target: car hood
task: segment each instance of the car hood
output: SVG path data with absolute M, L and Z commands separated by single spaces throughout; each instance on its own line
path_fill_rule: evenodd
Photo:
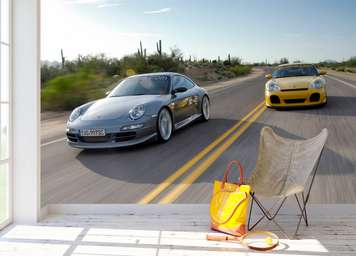
M 129 111 L 137 105 L 144 104 L 146 113 L 148 112 L 146 105 L 151 103 L 163 101 L 168 96 L 154 95 L 141 95 L 137 96 L 110 97 L 109 97 L 95 101 L 85 112 L 81 117 L 81 120 L 89 121 L 98 120 L 109 120 L 118 119 L 124 117 L 129 117 Z
M 278 78 L 271 80 L 276 83 L 280 86 L 281 89 L 295 89 L 308 88 L 311 83 L 316 79 L 316 76 L 300 76 L 298 77 L 292 77 Z

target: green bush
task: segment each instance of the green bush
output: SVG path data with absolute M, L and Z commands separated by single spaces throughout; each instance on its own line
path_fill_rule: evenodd
M 356 67 L 356 57 L 351 57 L 347 62 L 346 60 L 345 65 L 348 67 Z
M 183 73 L 185 68 L 184 63 L 179 59 L 181 55 L 175 55 L 169 56 L 165 54 L 160 55 L 156 54 L 144 57 L 135 54 L 126 56 L 119 60 L 106 58 L 104 55 L 90 56 L 80 56 L 75 60 L 66 62 L 63 69 L 61 65 L 53 66 L 43 65 L 41 70 L 42 74 L 42 90 L 41 94 L 42 104 L 42 110 L 60 111 L 61 110 L 70 110 L 86 102 L 100 98 L 104 96 L 106 91 L 114 86 L 119 79 L 135 74 L 169 71 Z
M 184 73 L 187 63 L 184 62 L 180 50 L 176 48 L 172 48 L 170 54 L 165 53 L 159 54 L 143 55 L 138 53 L 126 56 L 120 59 L 112 58 L 108 58 L 104 55 L 86 56 L 78 56 L 77 60 L 65 61 L 63 66 L 57 63 L 56 65 L 45 62 L 41 69 L 41 88 L 42 110 L 60 111 L 65 110 L 70 110 L 86 102 L 100 98 L 104 96 L 106 91 L 116 85 L 118 80 L 131 75 L 138 74 L 156 72 L 173 72 Z M 203 59 L 197 62 L 190 63 L 192 67 L 210 69 L 214 66 L 215 71 L 218 75 L 217 79 L 220 80 L 246 74 L 250 72 L 252 67 L 241 65 L 241 59 L 232 57 L 228 66 L 221 63 L 213 63 L 209 60 Z M 204 79 L 209 81 L 209 74 L 204 74 Z
M 183 63 L 181 63 L 178 59 L 166 56 L 167 55 L 162 55 L 162 56 L 155 54 L 157 55 L 152 55 L 148 57 L 147 63 L 151 68 L 150 72 L 177 72 L 181 73 L 184 72 L 185 67 Z
M 115 81 L 115 79 L 99 73 L 95 74 L 87 70 L 83 70 L 70 74 L 59 76 L 49 81 L 46 85 L 41 94 L 42 109 L 55 111 L 62 110 L 71 110 L 80 105 L 89 101 L 104 97 L 105 93 Z
M 112 76 L 120 73 L 121 67 L 121 65 L 120 60 L 113 58 L 108 58 L 103 54 L 98 54 L 100 55 L 90 56 L 92 55 L 86 56 L 78 56 L 78 58 L 72 61 L 66 61 L 65 66 L 65 70 L 69 73 L 77 72 L 83 70 L 89 70 L 93 71 L 97 73 L 102 73 L 108 76 Z
M 339 71 L 342 72 L 355 72 L 356 64 L 356 57 L 352 57 L 347 60 L 342 62 L 330 61 L 326 61 L 318 63 L 318 67 L 325 67 L 330 68 L 333 70 Z
M 46 82 L 54 78 L 65 74 L 67 72 L 61 68 L 57 65 L 55 65 L 51 66 L 46 63 L 44 63 L 41 67 L 41 87 L 44 87 L 46 84 Z
M 251 67 L 250 66 L 240 65 L 234 65 L 236 66 L 229 67 L 228 70 L 229 71 L 235 74 L 235 76 L 245 75 L 246 74 L 250 73 L 251 69 Z

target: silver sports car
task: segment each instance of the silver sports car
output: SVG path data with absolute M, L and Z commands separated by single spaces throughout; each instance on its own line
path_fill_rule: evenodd
M 90 102 L 74 109 L 69 118 L 67 125 L 67 137 L 69 145 L 79 148 L 112 148 L 132 145 L 144 142 L 149 140 L 155 138 L 162 142 L 166 142 L 171 138 L 173 131 L 183 127 L 197 119 L 207 121 L 210 116 L 210 104 L 209 97 L 206 90 L 200 87 L 187 77 L 177 73 L 154 73 L 132 76 L 120 82 L 105 98 Z

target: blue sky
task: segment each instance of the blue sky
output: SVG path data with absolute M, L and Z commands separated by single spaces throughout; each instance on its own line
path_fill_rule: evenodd
M 238 56 L 247 62 L 262 61 L 267 59 L 270 63 L 286 56 L 291 60 L 300 60 L 308 62 L 315 62 L 327 59 L 343 60 L 356 55 L 356 1 L 350 0 L 308 0 L 291 1 L 287 0 L 176 0 L 42 0 L 42 60 L 60 60 L 60 51 L 62 47 L 67 58 L 71 59 L 79 55 L 104 53 L 109 56 L 118 57 L 135 52 L 141 39 L 148 52 L 155 52 L 155 42 L 161 39 L 164 51 L 169 51 L 169 47 L 178 46 L 186 57 L 209 58 L 213 59 L 219 56 L 224 60 L 229 52 L 234 56 Z

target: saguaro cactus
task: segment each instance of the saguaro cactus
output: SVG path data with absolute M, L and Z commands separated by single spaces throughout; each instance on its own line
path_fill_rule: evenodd
M 228 55 L 228 62 L 230 66 L 231 64 L 231 57 L 229 53 Z
M 138 56 L 142 58 L 143 57 L 144 57 L 143 49 L 142 45 L 142 41 L 140 41 L 140 48 L 138 48 Z
M 65 61 L 64 52 L 63 54 L 63 49 L 61 49 L 61 57 L 62 65 L 62 69 L 64 69 Z
M 140 40 L 140 51 L 142 57 L 143 55 L 143 51 L 142 42 Z
M 160 56 L 162 55 L 162 43 L 160 39 L 159 42 L 156 43 L 157 51 Z

